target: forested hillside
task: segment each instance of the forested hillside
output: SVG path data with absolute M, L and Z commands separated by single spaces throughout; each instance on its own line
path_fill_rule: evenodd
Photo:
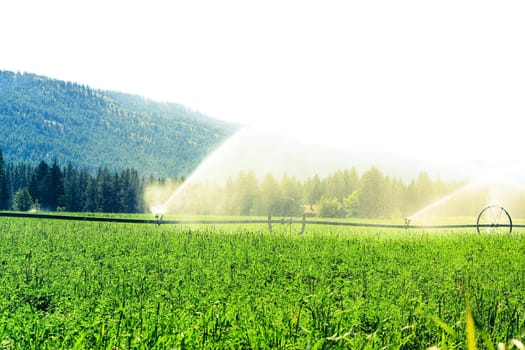
M 176 178 L 189 175 L 207 154 L 236 130 L 237 126 L 216 120 L 177 104 L 156 102 L 137 96 L 98 90 L 79 84 L 61 81 L 31 74 L 0 71 L 0 147 L 3 151 L 4 159 L 9 162 L 26 162 L 37 164 L 43 160 L 49 163 L 56 161 L 62 164 L 69 162 L 76 167 L 89 169 L 93 173 L 102 166 L 114 171 L 132 168 L 143 174 L 152 174 L 156 176 Z

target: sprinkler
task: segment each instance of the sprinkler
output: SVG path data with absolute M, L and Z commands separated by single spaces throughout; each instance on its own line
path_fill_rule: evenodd
M 156 214 L 155 217 L 156 221 L 158 226 L 160 226 L 160 225 L 162 222 L 163 218 L 163 214 Z
M 166 212 L 166 208 L 163 206 L 155 206 L 151 208 L 151 212 L 154 213 L 155 213 L 155 220 L 157 225 L 160 226 L 161 222 L 162 224 L 164 213 Z

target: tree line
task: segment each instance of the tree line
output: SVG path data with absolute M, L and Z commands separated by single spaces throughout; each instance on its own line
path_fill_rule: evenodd
M 375 166 L 360 175 L 356 168 L 338 171 L 322 179 L 316 175 L 301 181 L 297 177 L 285 175 L 278 179 L 270 172 L 260 181 L 254 172 L 242 171 L 235 177 L 231 177 L 222 185 L 206 183 L 190 183 L 170 210 L 176 213 L 189 214 L 299 216 L 304 214 L 313 216 L 328 217 L 395 218 L 405 217 L 452 192 L 464 184 L 463 182 L 451 183 L 431 179 L 427 173 L 421 172 L 417 178 L 408 183 L 386 176 Z M 156 204 L 161 204 L 182 184 L 183 179 L 172 181 L 143 177 L 134 169 L 111 172 L 106 168 L 100 168 L 94 175 L 86 169 L 78 169 L 69 164 L 61 168 L 55 161 L 50 165 L 43 160 L 37 166 L 21 163 L 5 164 L 0 150 L 0 210 L 28 210 L 32 208 L 38 210 L 82 212 L 144 213 L 150 211 L 151 203 L 147 203 L 145 196 L 149 187 L 159 187 L 165 198 Z
M 143 197 L 144 187 L 146 180 L 140 177 L 137 171 L 133 169 L 126 169 L 119 172 L 111 172 L 106 168 L 101 168 L 93 175 L 86 168 L 78 169 L 69 164 L 64 167 L 60 167 L 55 160 L 51 166 L 42 160 L 37 166 L 21 163 L 5 163 L 0 149 L 0 210 L 15 210 L 26 211 L 30 209 L 52 211 L 90 212 L 140 213 L 145 211 Z
M 356 168 L 338 171 L 322 179 L 316 175 L 302 181 L 293 176 L 285 175 L 277 179 L 272 173 L 268 173 L 261 181 L 254 172 L 246 171 L 240 172 L 236 178 L 230 177 L 224 185 L 205 183 L 188 185 L 177 200 L 173 200 L 168 210 L 179 213 L 196 214 L 278 216 L 296 216 L 305 215 L 325 217 L 397 218 L 406 217 L 427 205 L 452 192 L 464 184 L 464 182 L 446 183 L 438 179 L 434 180 L 425 172 L 421 172 L 416 178 L 407 184 L 401 180 L 385 176 L 377 167 L 372 167 L 360 176 Z

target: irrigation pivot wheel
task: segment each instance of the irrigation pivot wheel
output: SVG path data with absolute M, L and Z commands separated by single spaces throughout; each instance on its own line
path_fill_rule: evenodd
M 503 207 L 495 206 L 487 206 L 482 210 L 478 216 L 477 221 L 477 233 L 512 233 L 512 221 L 511 217 L 507 211 Z

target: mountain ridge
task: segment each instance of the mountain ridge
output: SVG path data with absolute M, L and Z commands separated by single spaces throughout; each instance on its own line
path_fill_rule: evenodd
M 70 163 L 76 167 L 86 168 L 93 173 L 104 166 L 113 171 L 133 168 L 143 175 L 167 178 L 187 178 L 209 157 L 241 129 L 240 125 L 215 119 L 177 103 L 156 101 L 137 95 L 120 92 L 95 89 L 86 85 L 54 79 L 30 73 L 22 73 L 0 70 L 0 147 L 7 162 L 19 162 L 36 164 L 43 160 L 50 164 L 55 161 L 63 165 Z M 223 179 L 229 175 L 235 176 L 234 170 L 255 170 L 261 177 L 270 170 L 282 174 L 310 176 L 314 174 L 326 175 L 339 169 L 356 167 L 362 172 L 375 165 L 386 175 L 411 180 L 423 171 L 445 179 L 458 178 L 455 167 L 448 167 L 427 161 L 420 161 L 382 152 L 358 152 L 294 141 L 269 133 L 252 132 L 236 138 L 240 144 L 225 157 L 221 168 L 212 169 L 208 175 Z
M 0 145 L 6 161 L 35 163 L 43 160 L 63 163 L 70 162 L 75 166 L 88 168 L 91 172 L 103 166 L 113 170 L 133 168 L 144 174 L 162 177 L 187 177 L 209 153 L 236 131 L 238 125 L 214 119 L 177 103 L 159 102 L 136 95 L 95 89 L 85 85 L 50 78 L 30 73 L 0 71 L 0 139 Z

